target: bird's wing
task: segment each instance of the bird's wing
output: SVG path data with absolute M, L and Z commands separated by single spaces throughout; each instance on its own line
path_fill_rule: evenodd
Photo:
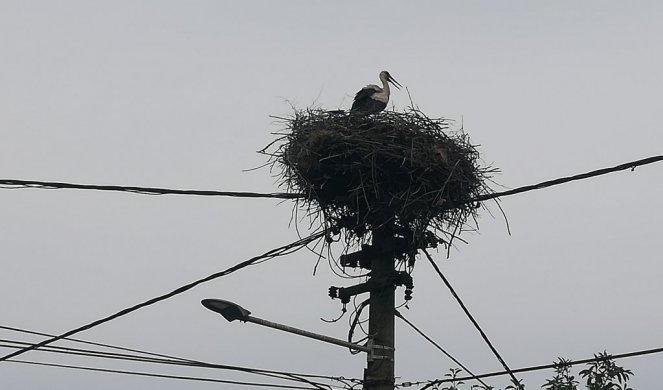
M 368 99 L 375 93 L 380 89 L 377 85 L 368 85 L 363 88 L 355 95 L 355 98 L 354 103 L 359 102 L 363 100 Z
M 356 93 L 354 100 L 356 101 L 368 98 L 372 95 L 380 90 L 379 86 L 373 85 L 368 85 Z

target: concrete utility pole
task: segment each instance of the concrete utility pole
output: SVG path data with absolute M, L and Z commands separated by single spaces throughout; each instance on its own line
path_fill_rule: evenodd
M 364 293 L 370 293 L 369 302 L 369 322 L 367 367 L 364 371 L 364 390 L 393 390 L 395 386 L 394 379 L 394 356 L 395 290 L 397 286 L 405 286 L 405 300 L 411 299 L 413 285 L 412 278 L 406 271 L 395 271 L 395 259 L 410 251 L 408 243 L 403 237 L 396 237 L 394 218 L 383 218 L 389 221 L 372 231 L 372 245 L 363 245 L 360 251 L 340 256 L 340 264 L 344 267 L 359 267 L 370 271 L 369 278 L 366 282 L 347 287 L 330 287 L 329 292 L 331 298 L 339 299 L 345 304 L 349 303 L 352 297 Z
M 364 372 L 364 390 L 394 390 L 394 361 L 395 285 L 389 284 L 379 289 L 370 290 L 369 321 L 369 346 L 373 347 L 373 352 L 368 354 L 367 367 Z M 377 250 L 371 260 L 371 280 L 389 279 L 394 275 L 395 269 L 394 234 L 392 224 L 387 224 L 374 230 L 372 246 Z

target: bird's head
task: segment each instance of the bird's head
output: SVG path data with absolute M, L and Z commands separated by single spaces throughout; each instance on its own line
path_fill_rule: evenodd
M 398 89 L 400 89 L 401 85 L 392 77 L 388 71 L 382 71 L 379 76 L 381 80 L 389 82 L 393 85 Z

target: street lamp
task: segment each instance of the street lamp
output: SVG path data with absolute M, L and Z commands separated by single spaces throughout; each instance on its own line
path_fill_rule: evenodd
M 205 299 L 201 301 L 203 307 L 220 314 L 229 322 L 239 320 L 242 322 L 249 322 L 265 326 L 321 341 L 369 353 L 373 350 L 369 347 L 322 335 L 296 328 L 251 316 L 249 311 L 238 305 L 229 301 L 217 299 Z

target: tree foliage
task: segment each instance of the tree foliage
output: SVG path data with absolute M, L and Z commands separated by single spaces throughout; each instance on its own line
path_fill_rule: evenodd
M 618 366 L 612 357 L 605 352 L 593 355 L 595 359 L 588 363 L 586 368 L 579 371 L 578 375 L 585 385 L 585 390 L 634 390 L 628 386 L 628 381 L 633 374 L 631 370 Z M 555 364 L 555 374 L 540 387 L 544 390 L 579 390 L 579 381 L 572 373 L 572 364 L 570 360 L 560 358 Z M 449 373 L 445 374 L 446 382 L 437 384 L 431 387 L 436 390 L 463 390 L 464 381 L 459 380 L 461 369 L 451 369 Z M 507 385 L 503 390 L 525 390 L 525 385 L 521 382 Z M 472 385 L 470 390 L 495 390 L 493 386 Z

